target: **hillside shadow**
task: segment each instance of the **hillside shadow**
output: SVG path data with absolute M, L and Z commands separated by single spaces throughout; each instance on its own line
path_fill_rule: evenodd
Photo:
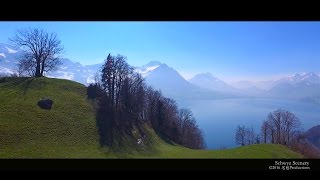
M 23 92 L 23 95 L 26 95 L 27 91 L 33 89 L 37 89 L 37 90 L 42 88 L 46 86 L 49 83 L 46 80 L 41 77 L 42 78 L 38 78 L 30 77 L 32 78 L 28 78 L 21 82 L 20 88 Z
M 160 133 L 156 132 L 157 135 L 164 141 L 168 144 L 172 145 L 176 145 L 167 137 L 166 137 Z
M 22 83 L 28 79 L 28 77 L 15 78 L 7 77 L 3 77 L 4 80 L 3 81 L 7 83 L 5 86 L 6 87 L 18 86 L 18 85 Z
M 17 78 L 10 78 L 6 77 L 5 79 L 4 77 L 4 81 L 6 84 L 2 87 L 11 88 L 17 88 L 21 89 L 22 87 L 21 85 L 30 78 L 25 77 Z
M 144 132 L 145 136 L 142 136 L 140 130 L 137 129 L 134 131 L 139 132 L 137 136 L 131 133 L 131 131 L 125 131 L 118 126 L 115 126 L 112 119 L 113 113 L 107 110 L 109 108 L 104 108 L 107 101 L 101 101 L 102 102 L 98 107 L 96 111 L 96 124 L 99 140 L 100 148 L 109 150 L 105 153 L 109 153 L 112 152 L 118 155 L 117 156 L 125 158 L 130 157 L 134 157 L 138 155 L 147 155 L 145 156 L 151 155 L 157 152 L 155 145 L 152 138 L 152 134 L 145 130 Z M 137 143 L 138 138 L 140 138 L 144 141 L 141 144 Z
M 7 83 L 2 87 L 8 88 L 12 88 L 20 90 L 22 93 L 23 91 L 23 95 L 26 95 L 28 90 L 33 89 L 40 89 L 46 86 L 48 82 L 44 79 L 43 78 L 25 77 L 20 77 L 16 78 L 6 77 L 5 79 L 4 77 L 3 83 Z

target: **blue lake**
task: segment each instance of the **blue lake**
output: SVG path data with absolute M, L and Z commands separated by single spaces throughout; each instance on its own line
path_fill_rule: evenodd
M 296 114 L 302 123 L 303 130 L 307 130 L 312 127 L 320 124 L 320 105 L 316 104 L 291 100 L 270 99 L 252 98 L 236 98 L 232 99 L 212 100 L 182 100 L 178 101 L 179 107 L 183 107 L 191 109 L 196 119 L 198 124 L 205 134 L 205 138 L 207 146 L 207 149 L 214 149 L 229 148 L 238 146 L 235 142 L 235 130 L 238 125 L 243 125 L 249 127 L 253 127 L 256 133 L 260 133 L 261 124 L 267 117 L 269 113 L 279 108 L 285 109 Z

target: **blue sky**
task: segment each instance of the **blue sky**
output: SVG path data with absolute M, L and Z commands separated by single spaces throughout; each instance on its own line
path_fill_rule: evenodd
M 93 64 L 102 62 L 107 57 L 108 53 L 128 56 L 128 63 L 135 66 L 140 66 L 155 60 L 165 63 L 177 70 L 185 77 L 189 78 L 198 73 L 209 72 L 221 79 L 228 81 L 247 79 L 256 80 L 265 79 L 298 72 L 320 72 L 320 22 L 150 22 L 102 22 L 0 22 L 0 43 L 9 43 L 8 38 L 12 37 L 17 29 L 29 27 L 39 27 L 49 32 L 56 32 L 65 49 L 64 57 L 85 64 Z

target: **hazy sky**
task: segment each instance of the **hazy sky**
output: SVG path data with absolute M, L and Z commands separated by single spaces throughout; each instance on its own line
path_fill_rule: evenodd
M 8 38 L 13 36 L 17 29 L 29 27 L 40 27 L 49 32 L 56 32 L 65 48 L 65 57 L 83 64 L 93 64 L 103 62 L 109 53 L 116 55 L 121 54 L 127 56 L 129 65 L 140 66 L 154 60 L 166 63 L 180 72 L 184 77 L 189 78 L 193 75 L 203 72 L 210 72 L 217 77 L 227 81 L 246 79 L 254 80 L 275 77 L 279 75 L 301 72 L 320 72 L 320 22 L 151 22 L 102 22 L 0 22 L 0 42 L 9 43 Z

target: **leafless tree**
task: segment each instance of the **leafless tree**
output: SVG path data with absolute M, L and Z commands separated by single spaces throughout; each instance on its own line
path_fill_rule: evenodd
M 268 115 L 267 119 L 269 126 L 271 130 L 272 143 L 279 143 L 280 145 L 281 135 L 281 124 L 282 122 L 281 117 L 282 111 L 283 110 L 279 109 L 275 111 L 274 111 Z
M 255 133 L 253 128 L 247 128 L 244 126 L 242 126 L 238 125 L 236 129 L 236 136 L 235 134 L 236 143 L 242 146 L 253 144 L 260 143 L 260 137 Z
M 178 118 L 178 125 L 180 128 L 182 132 L 181 133 L 182 137 L 184 137 L 181 141 L 182 144 L 188 144 L 190 140 L 192 130 L 192 126 L 193 126 L 195 120 L 194 119 L 192 112 L 188 109 L 182 109 L 179 111 Z
M 264 121 L 261 127 L 261 132 L 263 140 L 263 143 L 267 143 L 268 142 L 270 137 L 269 137 L 271 133 L 269 133 L 270 130 L 269 125 L 267 121 Z
M 265 136 L 267 136 L 271 137 L 271 143 L 281 144 L 289 146 L 294 135 L 299 129 L 301 127 L 301 123 L 299 119 L 295 116 L 295 114 L 283 109 L 279 109 L 270 113 L 267 118 L 267 121 L 263 123 L 262 129 L 265 130 Z
M 50 34 L 41 29 L 36 28 L 32 29 L 28 29 L 18 30 L 15 36 L 11 39 L 10 39 L 13 44 L 14 45 L 21 48 L 24 52 L 21 58 L 18 66 L 20 66 L 19 69 L 31 74 L 36 77 L 43 77 L 44 73 L 56 70 L 57 66 L 61 64 L 59 57 L 63 52 L 63 48 L 60 41 L 55 33 Z
M 289 145 L 290 145 L 291 140 L 294 135 L 297 132 L 295 131 L 301 127 L 301 123 L 299 119 L 292 113 L 288 111 L 283 111 L 282 117 L 283 121 L 282 126 L 283 124 L 282 131 L 282 144 Z
M 244 126 L 239 126 L 238 124 L 236 131 L 236 143 L 242 146 L 246 145 L 246 130 Z
M 245 128 L 245 138 L 247 142 L 246 144 L 248 145 L 252 144 L 256 144 L 255 143 L 256 136 L 252 127 L 250 128 Z
M 261 138 L 258 133 L 255 138 L 255 144 L 260 144 Z
M 197 126 L 195 119 L 193 116 L 192 111 L 188 109 L 180 109 L 178 115 L 178 125 L 181 135 L 181 144 L 187 147 L 195 149 L 202 149 L 206 147 L 203 137 L 203 133 L 201 129 Z
M 32 57 L 27 53 L 25 53 L 19 61 L 17 65 L 17 72 L 19 76 L 19 77 L 26 76 L 34 76 L 35 72 L 35 68 L 34 67 L 36 66 L 36 62 L 32 60 Z

